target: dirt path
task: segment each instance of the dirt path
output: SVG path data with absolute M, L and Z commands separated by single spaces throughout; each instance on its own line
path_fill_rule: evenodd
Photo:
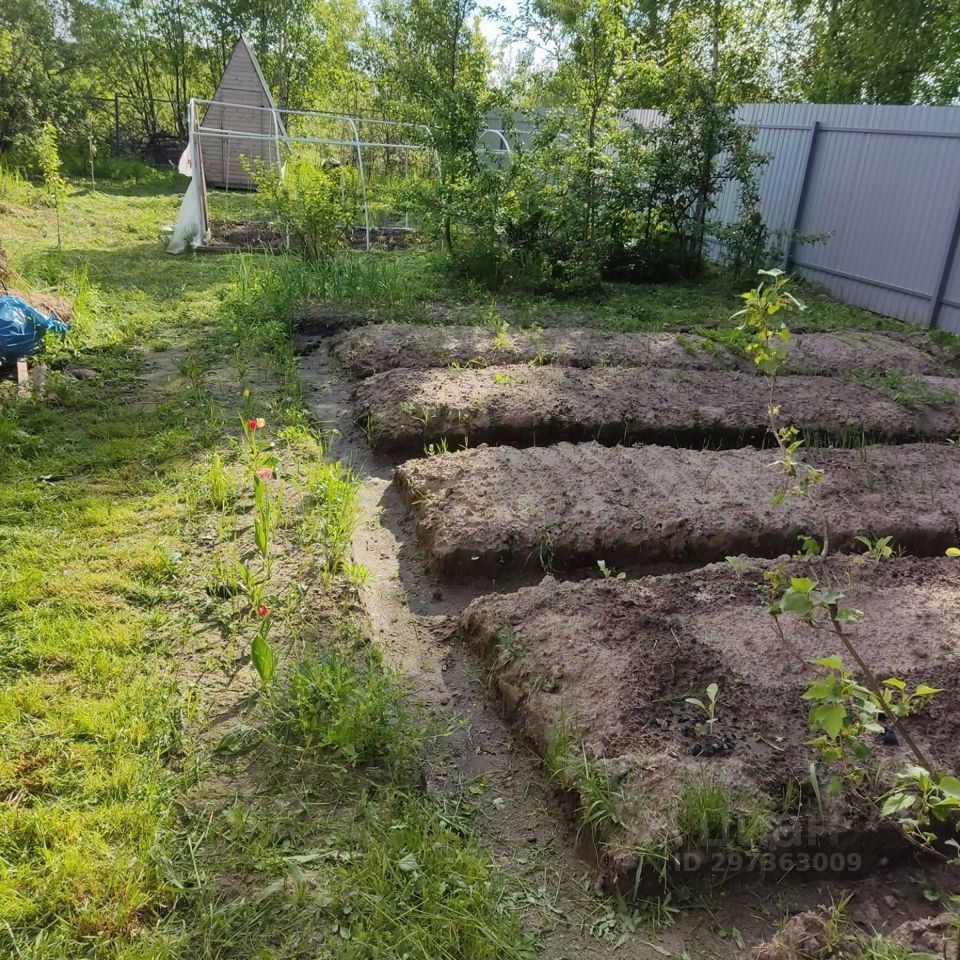
M 333 454 L 356 467 L 361 476 L 360 517 L 354 541 L 354 558 L 369 569 L 372 581 L 364 591 L 364 603 L 374 637 L 387 659 L 410 682 L 412 697 L 447 735 L 434 739 L 425 770 L 426 789 L 451 818 L 466 823 L 513 883 L 515 902 L 543 938 L 547 960 L 582 958 L 653 960 L 660 957 L 731 958 L 775 929 L 788 912 L 838 901 L 844 891 L 826 882 L 727 890 L 719 900 L 674 914 L 658 906 L 651 914 L 672 922 L 660 931 L 627 917 L 590 891 L 593 873 L 587 860 L 577 856 L 578 839 L 562 815 L 560 799 L 536 757 L 502 717 L 490 680 L 476 655 L 452 640 L 456 618 L 474 596 L 518 583 L 451 585 L 429 573 L 417 544 L 412 518 L 391 479 L 394 462 L 374 455 L 353 423 L 349 384 L 338 377 L 322 348 L 312 354 L 304 374 L 310 406 L 327 429 L 336 431 Z M 879 898 L 875 879 L 858 883 L 867 917 L 881 921 L 874 904 Z

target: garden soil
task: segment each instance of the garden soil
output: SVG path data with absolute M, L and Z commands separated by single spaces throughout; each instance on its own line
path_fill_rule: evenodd
M 784 617 L 782 640 L 766 608 L 771 595 L 767 575 L 775 564 L 749 561 L 736 570 L 726 562 L 686 573 L 629 580 L 602 579 L 566 584 L 548 577 L 538 586 L 475 600 L 462 615 L 460 634 L 487 660 L 509 713 L 541 753 L 562 728 L 620 784 L 625 829 L 614 834 L 602 858 L 601 879 L 610 889 L 632 882 L 638 864 L 637 849 L 658 849 L 665 837 L 674 841 L 672 852 L 684 863 L 675 810 L 684 785 L 714 780 L 745 796 L 771 798 L 772 828 L 764 843 L 786 849 L 861 853 L 858 865 L 837 859 L 838 872 L 857 873 L 906 848 L 899 833 L 851 789 L 835 799 L 822 795 L 819 807 L 810 789 L 812 751 L 803 693 L 818 675 L 811 659 L 846 652 L 827 626 Z M 939 769 L 960 767 L 960 574 L 957 560 L 903 558 L 882 562 L 836 559 L 824 564 L 793 564 L 784 575 L 811 576 L 844 591 L 844 603 L 863 611 L 862 622 L 847 628 L 862 655 L 880 677 L 899 677 L 912 689 L 925 682 L 943 690 L 907 721 L 914 739 Z M 914 761 L 906 745 L 874 737 L 868 782 L 888 787 L 893 772 Z M 705 724 L 705 712 L 685 699 L 704 699 L 708 683 L 720 686 L 715 725 Z M 727 844 L 704 855 L 728 850 Z
M 387 369 L 445 367 L 455 364 L 479 366 L 527 363 L 588 367 L 601 365 L 756 371 L 754 363 L 743 353 L 693 333 L 626 333 L 586 328 L 508 329 L 501 332 L 490 326 L 380 324 L 356 327 L 338 334 L 332 345 L 333 357 L 345 375 L 359 379 Z M 952 354 L 927 339 L 903 338 L 863 331 L 796 334 L 789 346 L 789 359 L 783 372 L 800 375 L 833 375 L 865 370 L 896 371 L 906 375 L 955 376 L 960 368 Z
M 416 516 L 418 537 L 433 571 L 468 577 L 516 570 L 594 568 L 600 560 L 612 566 L 633 568 L 662 561 L 704 564 L 738 552 L 764 558 L 795 550 L 800 535 L 827 537 L 834 550 L 856 547 L 855 536 L 889 536 L 910 554 L 939 555 L 956 541 L 960 518 L 960 447 L 928 444 L 804 450 L 799 459 L 824 473 L 823 482 L 812 488 L 812 496 L 789 496 L 777 507 L 772 502 L 781 484 L 793 482 L 771 464 L 776 455 L 768 450 L 701 451 L 654 446 L 607 448 L 595 443 L 563 444 L 542 448 L 484 447 L 405 462 L 394 473 Z
M 419 454 L 426 445 L 445 443 L 449 449 L 484 443 L 524 446 L 593 439 L 606 444 L 640 442 L 674 444 L 695 447 L 762 443 L 769 431 L 770 381 L 747 373 L 703 370 L 606 367 L 529 366 L 525 364 L 474 369 L 394 369 L 372 376 L 358 386 L 355 396 L 357 415 L 374 449 Z M 817 442 L 890 441 L 949 438 L 960 433 L 960 379 L 928 377 L 916 380 L 932 403 L 908 405 L 891 398 L 877 387 L 832 377 L 793 376 L 780 379 L 775 386 L 781 421 L 817 437 Z

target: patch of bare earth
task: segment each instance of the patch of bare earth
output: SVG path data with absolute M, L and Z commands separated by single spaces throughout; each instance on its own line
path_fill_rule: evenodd
M 341 354 L 318 350 L 300 360 L 315 415 L 336 432 L 335 453 L 361 472 L 360 517 L 353 553 L 374 575 L 362 598 L 373 633 L 387 660 L 409 678 L 413 695 L 451 734 L 434 742 L 425 771 L 426 788 L 433 801 L 464 817 L 512 882 L 512 899 L 542 936 L 548 960 L 576 957 L 655 959 L 666 955 L 708 958 L 735 957 L 743 946 L 771 936 L 788 913 L 834 902 L 851 890 L 857 891 L 848 915 L 871 926 L 892 928 L 905 920 L 928 916 L 929 906 L 913 874 L 886 868 L 864 879 L 815 873 L 797 884 L 791 876 L 768 884 L 769 874 L 746 873 L 746 883 L 717 891 L 707 910 L 663 911 L 673 925 L 658 931 L 616 913 L 607 901 L 587 892 L 595 875 L 584 833 L 558 813 L 566 800 L 498 704 L 499 680 L 478 643 L 458 642 L 453 630 L 465 606 L 485 588 L 480 578 L 457 585 L 430 569 L 418 544 L 418 513 L 411 514 L 399 485 L 391 482 L 393 461 L 371 451 L 355 422 Z M 547 468 L 523 483 L 522 505 L 504 484 L 524 475 L 519 464 L 517 471 L 484 487 L 492 507 L 478 500 L 465 513 L 454 495 L 449 505 L 456 515 L 450 534 L 460 525 L 469 541 L 488 520 L 482 513 L 506 499 L 503 524 L 524 525 L 523 511 L 545 491 L 549 498 L 553 473 Z M 634 678 L 613 673 L 603 696 L 628 695 Z M 702 693 L 718 655 L 691 677 L 691 689 Z M 704 473 L 696 479 L 709 491 L 716 466 L 698 460 Z M 669 517 L 672 476 L 663 478 L 668 497 L 658 516 Z M 565 509 L 556 500 L 543 515 L 562 516 Z M 424 328 L 389 328 L 402 334 L 435 331 Z M 443 491 L 436 490 L 436 513 L 443 513 Z M 571 451 L 571 484 L 578 475 L 573 447 Z M 487 458 L 498 453 L 484 451 L 478 476 L 486 470 Z M 535 556 L 530 567 L 539 571 L 539 558 Z M 467 558 L 467 573 L 477 566 Z M 462 347 L 468 360 L 473 346 Z M 661 533 L 669 538 L 669 520 Z M 598 458 L 596 480 L 603 469 Z M 360 367 L 369 365 L 358 353 Z M 748 712 L 749 696 L 740 710 Z M 679 544 L 683 532 L 672 533 Z
M 599 560 L 622 568 L 662 561 L 707 563 L 738 552 L 761 558 L 795 550 L 800 534 L 823 536 L 822 518 L 826 516 L 830 544 L 840 550 L 850 547 L 857 535 L 889 536 L 916 555 L 939 555 L 955 541 L 960 520 L 960 447 L 925 444 L 865 447 L 857 450 L 815 449 L 804 452 L 803 461 L 826 472 L 814 498 L 790 497 L 778 507 L 772 501 L 784 478 L 771 466 L 772 452 L 750 448 L 713 452 L 652 446 L 607 448 L 594 443 L 562 444 L 545 448 L 484 447 L 402 463 L 394 473 L 416 517 L 418 537 L 432 570 L 458 576 L 493 574 L 510 570 L 595 567 Z
M 911 851 L 900 830 L 889 820 L 881 821 L 872 799 L 913 756 L 894 736 L 876 737 L 868 764 L 869 791 L 846 790 L 839 797 L 814 796 L 809 770 L 814 757 L 802 694 L 816 676 L 809 659 L 844 652 L 829 630 L 800 621 L 785 623 L 786 645 L 778 636 L 766 608 L 770 598 L 761 573 L 771 565 L 754 562 L 738 574 L 727 563 L 663 577 L 561 583 L 547 577 L 539 586 L 477 599 L 464 611 L 459 634 L 486 659 L 508 712 L 541 753 L 561 729 L 576 731 L 576 741 L 616 780 L 624 829 L 612 831 L 600 849 L 599 881 L 605 889 L 631 889 L 638 871 L 657 866 L 648 851 L 667 850 L 678 873 L 723 876 L 746 870 L 777 880 L 786 873 L 856 876 Z M 899 559 L 880 564 L 837 559 L 820 568 L 797 564 L 790 573 L 829 577 L 845 590 L 845 602 L 865 612 L 862 622 L 850 630 L 863 656 L 878 674 L 945 689 L 908 722 L 914 740 L 945 769 L 957 769 L 960 753 L 960 585 L 956 563 L 946 559 Z M 759 799 L 769 808 L 769 827 L 751 854 L 730 856 L 743 841 L 735 823 L 729 834 L 691 847 L 677 814 L 683 792 L 706 782 L 720 783 L 746 806 Z M 703 696 L 709 682 L 720 685 L 716 725 L 705 725 L 704 713 L 685 699 Z
M 746 442 L 762 442 L 769 429 L 770 382 L 748 373 L 656 368 L 540 366 L 519 364 L 476 369 L 389 370 L 366 379 L 355 391 L 356 413 L 374 449 L 409 453 L 421 452 L 426 444 L 446 443 L 451 450 L 462 444 L 542 445 L 559 441 L 596 440 L 603 443 L 658 442 L 701 448 L 705 445 L 741 446 Z M 775 387 L 781 420 L 828 442 L 865 437 L 887 441 L 950 438 L 960 430 L 960 380 L 932 377 L 922 380 L 932 397 L 943 398 L 938 405 L 907 406 L 891 399 L 875 387 L 824 376 L 785 376 Z
M 500 331 L 488 326 L 444 326 L 379 324 L 354 328 L 338 335 L 333 343 L 333 358 L 347 376 L 359 379 L 388 369 L 444 367 L 452 364 L 482 366 L 524 363 L 555 364 L 579 367 L 602 366 L 670 367 L 687 369 L 756 371 L 753 362 L 740 351 L 727 348 L 696 334 L 664 333 L 625 333 L 585 328 L 510 329 Z M 866 369 L 900 372 L 905 375 L 949 376 L 958 370 L 949 353 L 929 341 L 921 344 L 877 333 L 850 331 L 837 333 L 809 333 L 795 336 L 789 346 L 789 358 L 783 372 L 798 375 L 835 375 Z

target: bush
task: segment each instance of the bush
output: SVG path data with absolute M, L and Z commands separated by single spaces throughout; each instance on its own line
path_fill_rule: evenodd
M 318 659 L 307 660 L 298 665 L 290 679 L 288 725 L 309 748 L 331 751 L 352 765 L 368 762 L 393 753 L 407 737 L 408 729 L 401 711 L 401 691 L 397 683 L 372 659 L 359 664 L 349 656 L 331 654 Z
M 257 183 L 257 205 L 290 234 L 296 248 L 306 259 L 316 262 L 329 256 L 343 240 L 345 230 L 354 222 L 359 210 L 359 179 L 356 171 L 306 154 L 294 153 L 288 158 L 282 171 L 275 167 L 269 167 L 260 160 L 247 168 Z

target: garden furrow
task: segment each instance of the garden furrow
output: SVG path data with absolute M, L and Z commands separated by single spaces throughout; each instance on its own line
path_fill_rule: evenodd
M 332 343 L 332 355 L 345 374 L 357 380 L 388 369 L 496 365 L 526 363 L 581 367 L 600 366 L 660 367 L 755 372 L 755 365 L 742 351 L 696 334 L 669 332 L 626 333 L 585 328 L 551 328 L 536 330 L 474 326 L 445 326 L 382 324 L 355 328 L 339 334 Z M 852 330 L 829 333 L 796 334 L 788 346 L 789 358 L 782 372 L 797 375 L 833 375 L 867 370 L 892 371 L 905 375 L 956 375 L 958 368 L 955 357 L 928 339 L 915 335 L 905 337 Z
M 720 868 L 716 876 L 742 869 L 804 875 L 801 854 L 821 856 L 819 868 L 807 859 L 808 876 L 861 873 L 908 846 L 894 823 L 880 820 L 873 800 L 889 786 L 891 774 L 912 760 L 909 749 L 892 735 L 869 734 L 864 789 L 815 796 L 809 773 L 814 756 L 803 694 L 819 673 L 810 659 L 845 652 L 829 628 L 783 616 L 784 644 L 767 612 L 773 562 L 741 561 L 736 567 L 719 563 L 693 572 L 632 580 L 544 581 L 538 586 L 474 600 L 461 617 L 460 632 L 485 659 L 508 712 L 582 808 L 605 782 L 608 815 L 600 847 L 600 883 L 608 889 L 630 890 L 639 867 L 658 880 L 659 866 L 686 873 Z M 848 604 L 864 612 L 860 622 L 846 629 L 878 676 L 900 678 L 911 691 L 925 683 L 943 690 L 905 721 L 916 743 L 942 769 L 958 769 L 960 752 L 960 560 L 905 558 L 880 562 L 835 558 L 824 564 L 791 563 L 781 573 L 839 583 Z M 686 698 L 709 702 L 705 688 L 715 682 L 718 691 L 711 712 Z M 711 806 L 726 818 L 726 832 L 703 812 Z
M 562 443 L 545 448 L 482 447 L 405 462 L 396 469 L 395 478 L 413 509 L 418 537 L 430 567 L 439 573 L 462 576 L 559 568 L 596 568 L 598 561 L 631 568 L 661 560 L 703 564 L 740 552 L 761 558 L 795 550 L 800 535 L 822 536 L 825 520 L 832 548 L 851 548 L 857 535 L 890 536 L 910 554 L 936 555 L 955 542 L 960 519 L 960 448 L 950 445 L 869 446 L 854 450 L 814 449 L 802 452 L 802 460 L 826 474 L 811 497 L 790 496 L 778 507 L 772 501 L 786 479 L 769 450 L 698 451 L 658 446 L 608 448 L 592 443 Z
M 592 439 L 604 443 L 656 442 L 696 447 L 763 442 L 769 430 L 770 382 L 748 373 L 674 369 L 510 365 L 476 369 L 391 370 L 369 377 L 355 391 L 356 414 L 374 449 L 412 454 L 432 445 L 448 449 L 483 443 L 523 446 Z M 960 379 L 917 377 L 915 387 L 928 402 L 908 404 L 895 400 L 875 386 L 833 377 L 793 376 L 778 381 L 776 395 L 781 420 L 817 437 L 817 443 L 945 439 L 960 433 Z

